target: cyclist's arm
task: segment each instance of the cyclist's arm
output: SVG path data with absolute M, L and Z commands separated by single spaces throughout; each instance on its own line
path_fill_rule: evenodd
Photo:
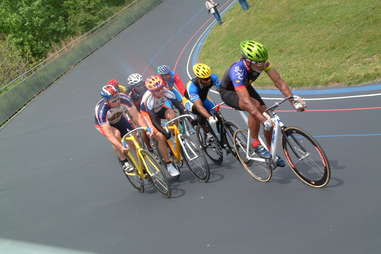
M 249 94 L 246 87 L 245 86 L 241 86 L 237 88 L 236 86 L 235 90 L 236 92 L 239 97 L 239 103 L 241 108 L 249 113 L 254 116 L 261 121 L 265 121 L 267 120 L 257 108 L 258 107 L 255 107 Z
M 195 101 L 194 100 L 193 104 L 196 108 L 196 109 L 201 115 L 207 119 L 210 117 L 211 117 L 211 115 L 203 105 L 200 99 Z
M 131 107 L 128 108 L 128 110 L 133 122 L 137 125 L 141 127 L 146 127 L 147 125 L 145 121 L 139 112 L 136 108 L 134 104 L 131 104 Z
M 174 76 L 174 82 L 178 90 L 181 94 L 182 95 L 184 95 L 185 91 L 185 88 L 183 83 L 181 79 L 179 74 L 176 73 Z
M 277 70 L 273 68 L 266 72 L 270 78 L 273 82 L 276 87 L 280 90 L 285 97 L 293 96 L 291 90 L 287 84 L 281 77 Z
M 111 125 L 107 122 L 102 124 L 101 123 L 100 127 L 104 133 L 105 137 L 115 146 L 122 150 L 124 149 L 124 147 L 119 139 L 114 136 L 113 131 Z
M 185 109 L 182 103 L 175 99 L 169 99 L 174 106 L 178 109 L 181 115 L 184 114 L 185 114 Z

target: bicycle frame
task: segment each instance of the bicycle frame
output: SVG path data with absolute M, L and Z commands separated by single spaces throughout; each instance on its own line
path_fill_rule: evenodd
M 271 152 L 272 156 L 271 160 L 274 161 L 276 156 L 277 156 L 279 134 L 285 127 L 284 123 L 280 120 L 279 116 L 274 112 L 274 110 L 287 100 L 291 98 L 289 97 L 284 98 L 284 99 L 268 108 L 265 112 L 269 114 L 271 116 L 271 120 L 274 124 L 273 128 L 272 129 Z M 267 161 L 265 160 L 267 159 L 256 157 L 251 157 L 249 153 L 249 149 L 246 149 L 246 155 L 248 159 L 263 162 Z M 251 147 L 250 146 L 251 136 L 250 129 L 248 128 L 247 148 Z M 268 147 L 266 143 L 261 139 L 260 140 L 261 144 L 268 149 Z
M 192 148 L 187 144 L 188 149 L 185 149 L 185 145 L 181 140 L 182 134 L 177 126 L 174 122 L 183 118 L 189 118 L 194 119 L 193 116 L 189 114 L 185 114 L 174 118 L 170 120 L 165 124 L 165 128 L 166 128 L 174 133 L 175 139 L 175 145 L 171 140 L 167 140 L 168 145 L 170 148 L 177 161 L 181 161 L 182 159 L 181 151 L 180 149 L 182 148 L 184 153 L 190 161 L 197 158 L 198 156 Z M 191 151 L 192 154 L 189 154 L 188 151 Z M 188 132 L 187 127 L 186 128 L 186 132 Z M 193 154 L 193 157 L 190 156 Z
M 285 126 L 276 113 L 272 112 L 272 116 L 271 119 L 274 124 L 272 131 L 271 150 L 272 158 L 270 159 L 274 160 L 277 154 L 278 148 L 278 140 L 280 135 L 279 134 L 281 131 Z M 266 159 L 255 157 L 250 156 L 249 151 L 249 150 L 250 149 L 246 149 L 246 155 L 248 159 L 263 162 L 267 161 L 266 160 Z M 247 148 L 249 148 L 251 144 L 250 145 L 251 136 L 250 129 L 248 129 L 248 131 Z M 267 144 L 262 140 L 260 138 L 260 141 L 264 147 L 268 148 Z
M 131 176 L 135 176 L 139 175 L 142 178 L 146 178 L 148 174 L 144 172 L 144 168 L 147 167 L 146 163 L 142 156 L 141 151 L 143 150 L 139 142 L 136 137 L 131 134 L 148 129 L 145 127 L 139 127 L 125 134 L 122 139 L 122 143 L 126 146 L 128 141 L 132 142 L 135 148 L 136 156 L 131 152 L 131 149 L 129 149 L 127 154 L 128 158 L 132 161 L 133 165 L 137 167 L 137 174 L 136 172 L 128 173 L 127 174 Z

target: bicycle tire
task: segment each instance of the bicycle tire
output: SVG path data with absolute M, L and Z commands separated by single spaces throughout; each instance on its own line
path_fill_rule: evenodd
M 247 159 L 246 152 L 248 148 L 247 145 L 247 130 L 237 129 L 234 134 L 234 147 L 236 155 L 243 167 L 249 174 L 253 178 L 261 182 L 267 182 L 271 180 L 272 174 L 271 159 L 266 160 L 262 162 Z
M 218 141 L 218 140 L 213 130 L 211 130 L 210 126 L 208 126 L 214 138 L 214 139 L 211 144 L 207 144 L 207 142 L 205 138 L 206 135 L 204 129 L 198 124 L 195 129 L 196 129 L 196 135 L 199 141 L 202 145 L 203 150 L 204 149 L 205 153 L 209 159 L 213 161 L 216 165 L 221 165 L 223 161 L 223 149 Z
M 204 149 L 203 151 L 202 146 L 199 141 L 198 138 L 194 138 L 194 142 L 189 136 L 183 135 L 181 139 L 182 145 L 181 153 L 184 161 L 187 166 L 194 176 L 204 182 L 208 182 L 210 177 L 210 171 L 208 163 L 205 154 Z M 192 151 L 198 154 L 197 158 L 190 160 L 187 156 L 184 150 L 184 149 L 188 149 L 186 148 L 192 148 L 187 151 L 188 155 Z M 194 160 L 198 160 L 198 166 L 197 167 L 193 165 L 193 162 L 197 162 Z
M 282 145 L 283 151 L 290 167 L 294 173 L 302 182 L 311 187 L 317 188 L 321 188 L 325 186 L 329 183 L 331 175 L 331 168 L 327 157 L 323 149 L 317 141 L 312 136 L 302 129 L 295 127 L 288 127 L 283 130 Z M 306 165 L 306 169 L 302 167 Z
M 234 134 L 236 130 L 239 130 L 239 127 L 233 123 L 229 121 L 225 121 L 223 127 L 224 125 L 224 134 L 223 141 L 226 145 L 228 150 L 232 153 L 232 155 L 238 159 L 234 148 Z
M 134 188 L 140 192 L 144 192 L 144 182 L 143 180 L 138 173 L 137 170 L 133 170 L 135 171 L 130 173 L 125 172 L 121 167 L 123 173 L 126 177 L 130 183 Z M 128 159 L 128 161 L 132 164 L 135 169 L 137 168 L 136 166 L 129 157 L 129 155 L 127 155 Z
M 167 179 L 163 173 L 165 169 L 163 168 L 162 164 L 160 164 L 150 152 L 145 150 L 141 150 L 141 154 L 144 160 L 143 164 L 147 173 L 151 179 L 153 185 L 155 189 L 166 197 L 168 198 L 171 197 L 171 188 Z

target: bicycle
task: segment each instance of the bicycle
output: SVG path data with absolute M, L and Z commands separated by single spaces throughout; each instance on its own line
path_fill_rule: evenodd
M 323 149 L 313 137 L 305 131 L 297 127 L 288 127 L 281 121 L 279 116 L 273 111 L 283 103 L 292 97 L 288 97 L 274 104 L 265 111 L 271 118 L 271 120 L 274 124 L 272 131 L 271 151 L 272 157 L 268 159 L 261 158 L 250 152 L 251 145 L 250 142 L 250 129 L 246 130 L 237 130 L 234 135 L 234 147 L 241 163 L 247 172 L 255 179 L 262 182 L 268 182 L 272 177 L 272 173 L 276 166 L 276 157 L 278 148 L 277 143 L 280 132 L 282 135 L 282 148 L 288 164 L 295 175 L 304 183 L 309 186 L 316 188 L 320 188 L 325 186 L 329 183 L 331 175 L 331 168 L 327 157 Z
M 235 124 L 229 121 L 225 120 L 221 112 L 221 106 L 225 103 L 223 102 L 214 106 L 211 110 L 211 114 L 218 119 L 216 126 L 217 131 L 219 136 L 210 125 L 202 116 L 198 115 L 196 128 L 196 134 L 202 144 L 206 154 L 214 163 L 218 165 L 222 164 L 223 160 L 223 149 L 225 149 L 227 153 L 231 153 L 236 157 L 233 138 L 235 131 L 239 129 Z M 206 140 L 207 135 L 202 125 L 207 128 L 213 136 L 213 140 Z
M 169 184 L 166 178 L 163 173 L 165 169 L 163 167 L 154 157 L 151 152 L 144 148 L 140 145 L 141 141 L 141 131 L 145 131 L 149 128 L 143 127 L 139 127 L 132 130 L 125 134 L 122 138 L 122 142 L 125 147 L 128 141 L 132 142 L 135 149 L 134 154 L 130 151 L 133 149 L 129 149 L 127 154 L 128 159 L 132 164 L 135 170 L 132 172 L 127 172 L 123 171 L 132 186 L 140 192 L 144 192 L 144 179 L 147 179 L 151 181 L 155 189 L 168 198 L 171 197 L 171 189 Z M 133 135 L 136 131 L 140 140 L 134 135 Z
M 167 143 L 175 166 L 179 171 L 182 164 L 184 160 L 185 163 L 194 176 L 204 182 L 208 182 L 210 175 L 210 170 L 204 153 L 202 147 L 197 138 L 194 141 L 189 134 L 190 132 L 187 124 L 183 124 L 185 129 L 183 134 L 175 122 L 183 121 L 187 119 L 192 119 L 193 121 L 193 116 L 189 114 L 185 114 L 167 121 L 165 124 L 165 128 L 173 134 L 174 138 L 174 142 L 170 139 L 167 140 Z

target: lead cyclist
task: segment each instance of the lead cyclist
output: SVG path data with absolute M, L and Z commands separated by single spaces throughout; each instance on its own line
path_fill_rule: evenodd
M 281 77 L 277 70 L 273 68 L 268 59 L 268 51 L 261 43 L 251 40 L 245 40 L 240 43 L 241 59 L 233 63 L 226 71 L 222 79 L 220 92 L 222 100 L 228 105 L 237 110 L 248 112 L 248 127 L 250 130 L 254 151 L 259 157 L 270 159 L 272 154 L 263 146 L 259 140 L 258 135 L 260 127 L 260 123 L 264 123 L 267 127 L 264 132 L 267 144 L 269 150 L 271 150 L 272 126 L 270 118 L 267 114 L 263 114 L 266 108 L 266 106 L 260 95 L 257 93 L 252 84 L 262 72 L 265 72 L 285 97 L 294 96 L 289 86 Z M 295 96 L 290 98 L 290 102 L 297 111 L 304 111 L 306 106 L 302 98 L 298 96 Z M 280 157 L 276 155 L 276 165 L 280 167 L 285 167 L 285 161 Z

